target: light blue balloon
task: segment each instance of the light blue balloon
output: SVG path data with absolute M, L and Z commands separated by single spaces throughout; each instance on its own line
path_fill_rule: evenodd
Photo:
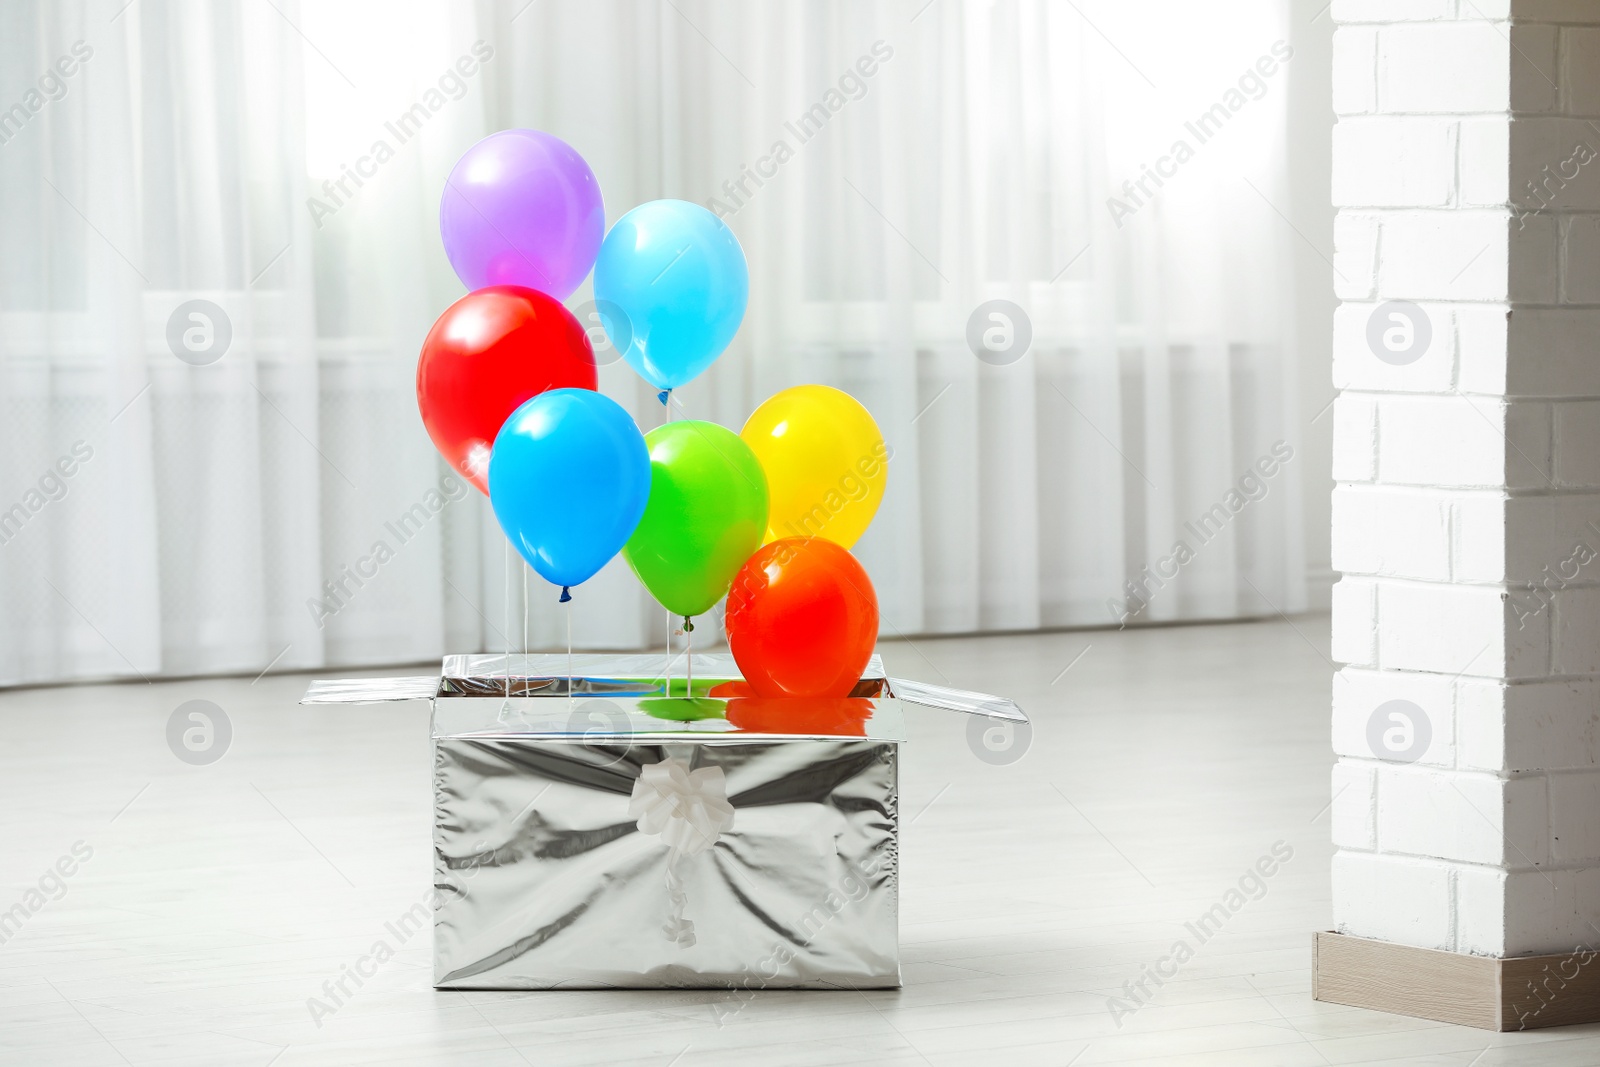
M 521 405 L 502 425 L 492 448 L 488 474 L 489 495 L 497 520 L 517 551 L 544 579 L 563 587 L 562 600 L 570 599 L 567 589 L 591 578 L 622 548 L 643 516 L 651 484 L 651 466 L 644 438 L 628 412 L 604 395 L 586 389 L 560 388 L 541 393 Z
M 621 321 L 601 320 L 612 341 L 633 368 L 660 391 L 684 385 L 707 368 L 728 346 L 742 321 L 748 298 L 748 268 L 740 245 L 730 229 L 708 209 L 682 200 L 659 200 L 640 205 L 622 217 L 604 238 L 595 266 L 594 291 L 596 302 L 612 304 L 611 320 L 621 311 Z

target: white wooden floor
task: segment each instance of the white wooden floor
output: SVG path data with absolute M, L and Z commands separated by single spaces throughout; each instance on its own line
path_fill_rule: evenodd
M 1019 762 L 993 766 L 969 751 L 964 719 L 916 710 L 903 765 L 902 991 L 758 994 L 748 1005 L 716 992 L 434 993 L 426 935 L 411 939 L 333 1016 L 313 1021 L 306 1003 L 368 950 L 429 886 L 429 772 L 426 705 L 300 709 L 305 676 L 14 691 L 0 695 L 0 905 L 33 912 L 0 948 L 0 1062 L 8 1064 L 340 1065 L 347 1064 L 739 1064 L 1104 1064 L 1600 1064 L 1600 1026 L 1498 1035 L 1311 1002 L 1308 973 L 1310 933 L 1329 924 L 1327 621 L 1316 616 L 1282 623 L 886 643 L 891 673 L 1013 696 L 1036 718 L 1031 748 Z M 168 750 L 166 720 L 179 703 L 198 697 L 222 706 L 234 727 L 230 750 L 214 765 L 189 766 Z M 1293 856 L 1214 938 L 1201 945 L 1185 929 L 1279 841 Z M 1186 937 L 1196 952 L 1135 1011 L 1114 1019 L 1107 1001 Z M 46 874 L 78 845 L 92 854 L 59 880 Z

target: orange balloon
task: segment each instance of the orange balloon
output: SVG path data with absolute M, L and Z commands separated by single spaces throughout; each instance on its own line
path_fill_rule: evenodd
M 783 538 L 763 546 L 747 560 L 735 578 L 727 600 L 726 625 L 730 649 L 753 693 L 760 697 L 849 697 L 873 653 L 880 622 L 875 591 L 863 567 L 848 550 L 824 538 Z

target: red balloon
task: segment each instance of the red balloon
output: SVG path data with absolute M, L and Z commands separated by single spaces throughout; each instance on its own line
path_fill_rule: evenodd
M 871 657 L 878 632 L 879 616 L 875 592 L 865 570 L 846 548 L 823 538 L 781 538 L 762 547 L 747 560 L 736 577 L 729 594 L 725 621 L 730 649 L 753 693 L 760 697 L 849 697 Z
M 495 437 L 506 419 L 527 400 L 545 391 L 566 386 L 596 390 L 598 382 L 592 347 L 583 327 L 561 303 L 540 291 L 504 284 L 476 290 L 456 301 L 438 318 L 423 344 L 417 371 L 417 396 L 424 424 L 438 451 L 479 490 L 487 494 L 488 461 Z

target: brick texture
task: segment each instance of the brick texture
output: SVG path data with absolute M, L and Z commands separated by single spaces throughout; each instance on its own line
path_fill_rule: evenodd
M 1335 312 L 1333 564 L 1342 574 L 1333 599 L 1333 732 L 1334 921 L 1340 931 L 1426 947 L 1493 955 L 1557 952 L 1599 942 L 1600 911 L 1600 4 L 1590 0 L 1334 0 L 1333 145 Z

